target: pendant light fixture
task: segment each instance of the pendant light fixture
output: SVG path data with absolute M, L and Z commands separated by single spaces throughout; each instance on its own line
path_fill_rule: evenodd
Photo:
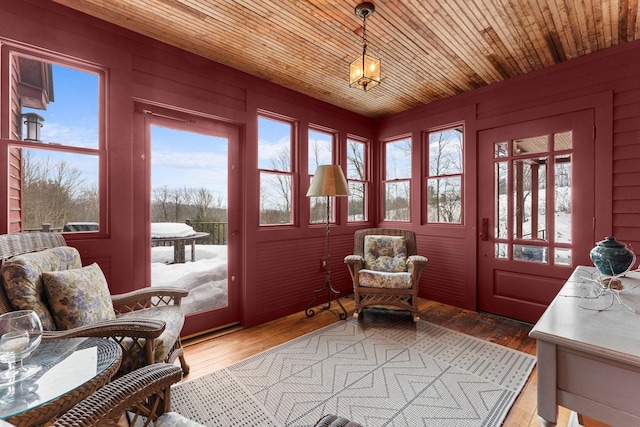
M 350 65 L 350 87 L 354 87 L 366 91 L 371 89 L 380 83 L 380 77 L 381 63 L 379 59 L 367 54 L 367 48 L 368 44 L 366 36 L 366 19 L 374 13 L 376 7 L 370 2 L 364 2 L 355 7 L 355 13 L 358 17 L 363 18 L 362 55 L 354 60 Z

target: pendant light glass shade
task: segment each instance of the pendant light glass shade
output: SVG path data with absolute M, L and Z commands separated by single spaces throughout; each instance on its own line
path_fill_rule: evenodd
M 380 60 L 365 53 L 350 64 L 350 87 L 360 88 L 366 91 L 376 86 L 380 83 Z

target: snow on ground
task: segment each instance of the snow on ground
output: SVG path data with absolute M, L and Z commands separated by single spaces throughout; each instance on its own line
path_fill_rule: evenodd
M 175 286 L 184 288 L 190 291 L 189 295 L 182 301 L 182 308 L 186 314 L 197 312 L 208 309 L 227 306 L 227 245 L 195 245 L 195 261 L 176 264 L 168 264 L 173 262 L 173 247 L 169 246 L 152 247 L 151 252 L 152 259 L 151 270 L 151 280 L 152 286 Z M 176 232 L 172 228 L 170 232 Z M 177 237 L 174 235 L 166 237 Z M 190 250 L 189 246 L 185 249 Z

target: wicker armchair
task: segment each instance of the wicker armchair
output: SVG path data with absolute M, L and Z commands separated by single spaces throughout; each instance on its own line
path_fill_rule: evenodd
M 112 295 L 111 300 L 115 314 L 114 319 L 102 321 L 65 330 L 46 330 L 42 337 L 46 340 L 79 337 L 102 337 L 112 339 L 120 345 L 123 351 L 123 360 L 120 374 L 135 370 L 141 366 L 159 362 L 173 363 L 179 358 L 183 373 L 187 374 L 189 370 L 179 336 L 184 320 L 184 316 L 179 308 L 181 300 L 189 292 L 179 288 L 153 287 L 118 295 Z M 75 249 L 67 248 L 63 235 L 58 233 L 38 232 L 0 235 L 0 267 L 11 264 L 19 255 L 32 254 L 49 250 Z M 0 315 L 15 309 L 7 294 L 4 273 L 0 290 Z
M 111 425 L 118 425 L 126 412 L 129 419 L 129 425 L 136 426 L 144 426 L 179 425 L 192 426 L 199 425 L 183 418 L 174 413 L 169 413 L 170 407 L 170 386 L 181 380 L 181 372 L 179 367 L 162 363 L 158 363 L 140 368 L 119 378 L 104 386 L 72 408 L 52 423 L 51 427 L 83 427 Z M 175 424 L 175 418 L 180 418 L 182 424 Z
M 357 318 L 364 307 L 374 306 L 394 306 L 411 312 L 414 322 L 419 322 L 417 298 L 421 273 L 427 262 L 427 258 L 417 255 L 416 237 L 414 231 L 395 229 L 374 228 L 357 230 L 354 237 L 354 254 L 346 256 L 344 261 L 347 265 L 353 282 L 355 306 L 353 315 Z

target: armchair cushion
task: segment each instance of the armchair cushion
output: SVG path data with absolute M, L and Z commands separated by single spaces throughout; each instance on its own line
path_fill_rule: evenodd
M 42 273 L 48 304 L 58 330 L 65 330 L 93 324 L 106 320 L 112 320 L 116 318 L 106 279 L 97 262 L 85 267 L 68 270 Z
M 366 235 L 364 241 L 364 253 L 365 269 L 376 271 L 395 272 L 403 272 L 407 270 L 406 266 L 407 252 L 406 240 L 404 236 L 370 235 Z
M 160 336 L 155 339 L 155 349 L 154 358 L 155 362 L 161 362 L 166 360 L 173 348 L 175 343 L 179 342 L 179 336 L 184 323 L 184 315 L 180 306 L 174 305 L 166 305 L 132 311 L 118 315 L 117 319 L 150 319 L 161 320 L 166 323 L 165 329 Z M 120 370 L 126 372 L 136 369 L 144 364 L 145 357 L 142 346 L 136 344 L 133 339 L 126 338 L 122 343 L 123 349 L 131 354 L 131 357 L 123 358 L 122 364 Z
M 56 329 L 56 325 L 47 304 L 42 276 L 42 272 L 47 272 L 79 268 L 82 266 L 79 252 L 73 247 L 61 246 L 34 252 L 17 255 L 9 259 L 2 264 L 2 273 L 6 293 L 12 305 L 17 309 L 34 310 L 39 316 L 43 325 L 43 329 L 50 331 Z
M 359 271 L 359 286 L 363 287 L 374 288 L 397 289 L 412 289 L 412 278 L 410 273 L 406 272 L 391 272 L 375 271 L 364 269 Z

